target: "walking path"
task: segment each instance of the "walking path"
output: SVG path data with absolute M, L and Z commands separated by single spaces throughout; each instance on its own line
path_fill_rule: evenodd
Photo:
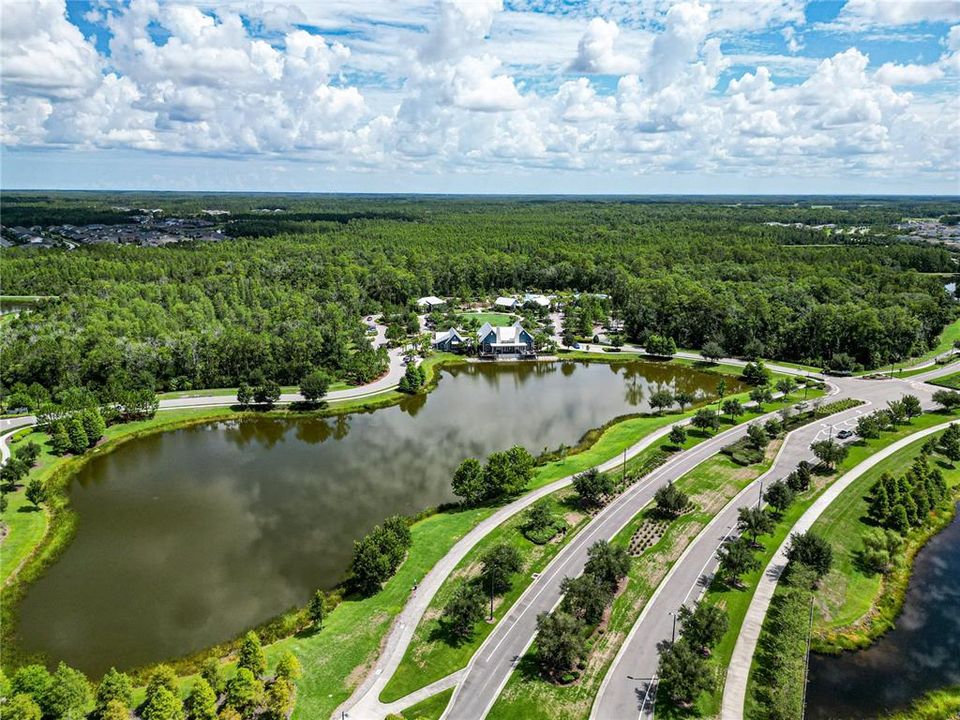
M 652 596 L 610 668 L 593 706 L 591 718 L 653 717 L 653 702 L 642 703 L 642 697 L 653 695 L 651 689 L 659 662 L 658 643 L 671 637 L 673 612 L 692 597 L 699 599 L 708 585 L 717 564 L 716 551 L 735 528 L 740 507 L 754 503 L 760 482 L 785 476 L 801 460 L 815 460 L 809 445 L 823 435 L 826 428 L 815 423 L 798 429 L 789 435 L 771 469 L 755 481 L 721 511 L 690 545 Z M 859 415 L 907 393 L 916 394 L 926 408 L 932 407 L 931 397 L 935 389 L 921 381 L 955 368 L 939 368 L 934 371 L 905 380 L 864 380 L 856 378 L 834 378 L 841 390 L 836 399 L 853 398 L 864 400 L 866 404 L 837 414 L 831 418 L 831 435 L 837 427 L 849 426 Z
M 721 719 L 726 720 L 738 720 L 742 718 L 750 669 L 764 620 L 779 580 L 787 564 L 786 552 L 790 542 L 788 537 L 781 545 L 767 566 L 759 582 L 741 627 L 727 672 L 722 703 Z M 798 520 L 790 532 L 803 533 L 809 530 L 822 513 L 839 497 L 842 492 L 865 473 L 887 458 L 920 439 L 942 430 L 950 421 L 918 431 L 896 442 L 871 456 L 834 482 L 811 506 Z
M 335 712 L 334 717 L 339 717 L 340 710 L 348 710 L 350 717 L 356 720 L 367 718 L 381 718 L 390 713 L 389 707 L 404 709 L 420 701 L 421 690 L 389 704 L 381 703 L 378 697 L 401 662 L 417 627 L 434 596 L 449 575 L 466 555 L 487 535 L 503 523 L 541 498 L 572 483 L 573 474 L 539 488 L 504 506 L 477 525 L 454 545 L 450 550 L 425 576 L 395 621 L 375 667 L 347 701 Z M 620 454 L 598 465 L 598 469 L 603 472 L 619 468 L 625 459 L 629 460 L 666 436 L 674 425 L 670 425 L 653 432 L 626 450 L 625 456 Z M 688 419 L 673 424 L 687 424 Z M 458 671 L 457 678 L 465 671 Z
M 674 481 L 702 463 L 726 445 L 746 435 L 747 427 L 745 423 L 720 433 L 692 448 L 676 455 L 634 485 L 604 508 L 550 563 L 511 608 L 471 659 L 463 679 L 458 685 L 443 718 L 476 720 L 485 716 L 534 638 L 537 616 L 552 609 L 561 598 L 560 587 L 564 578 L 580 576 L 586 563 L 588 547 L 598 540 L 610 540 L 644 507 L 651 502 L 657 489 L 666 483 Z M 762 421 L 778 415 L 773 412 L 758 419 Z M 620 717 L 620 715 L 605 715 L 601 717 Z

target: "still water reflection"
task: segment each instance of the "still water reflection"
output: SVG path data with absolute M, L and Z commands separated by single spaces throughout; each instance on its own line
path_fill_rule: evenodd
M 583 433 L 622 413 L 645 411 L 652 386 L 713 393 L 718 377 L 680 367 L 652 364 L 587 365 L 569 362 L 471 365 L 446 371 L 435 392 L 373 412 L 323 419 L 263 419 L 214 423 L 134 440 L 89 463 L 75 479 L 70 500 L 79 517 L 79 532 L 60 560 L 29 590 L 21 606 L 19 632 L 24 650 L 41 651 L 94 674 L 114 665 L 128 667 L 190 652 L 226 639 L 306 599 L 315 588 L 335 586 L 349 564 L 353 541 L 391 513 L 411 513 L 451 499 L 449 474 L 462 459 L 520 444 L 535 452 L 577 442 Z
M 807 718 L 820 719 L 877 718 L 894 709 L 902 708 L 931 690 L 960 684 L 960 515 L 949 527 L 933 538 L 917 555 L 902 615 L 896 620 L 896 627 L 868 649 L 835 657 L 815 655 L 811 657 Z

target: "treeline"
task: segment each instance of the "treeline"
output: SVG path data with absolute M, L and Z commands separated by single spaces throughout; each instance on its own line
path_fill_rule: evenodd
M 136 704 L 133 680 L 124 673 L 111 668 L 95 688 L 83 674 L 61 662 L 52 674 L 43 665 L 33 664 L 20 667 L 9 680 L 0 673 L 0 701 L 3 705 L 3 717 L 12 720 L 84 720 L 129 720 L 134 717 L 146 720 L 287 720 L 294 708 L 296 697 L 296 681 L 303 673 L 297 657 L 289 652 L 280 657 L 271 676 L 268 672 L 267 660 L 258 636 L 250 631 L 240 645 L 235 671 L 229 676 L 217 659 L 209 657 L 183 700 L 179 679 L 170 667 L 160 665 L 150 674 L 142 702 Z
M 180 196 L 164 201 L 173 211 L 201 206 L 236 207 L 247 222 L 279 225 L 273 236 L 213 243 L 184 243 L 165 248 L 81 247 L 74 251 L 4 250 L 5 292 L 61 296 L 6 326 L 0 349 L 0 379 L 6 385 L 37 382 L 51 389 L 66 385 L 107 386 L 119 375 L 124 385 L 166 390 L 236 385 L 258 373 L 281 384 L 294 384 L 316 368 L 359 382 L 375 365 L 361 319 L 375 311 L 395 312 L 426 293 L 467 299 L 531 289 L 611 294 L 610 313 L 623 321 L 627 338 L 640 343 L 659 338 L 683 348 L 712 344 L 728 354 L 872 367 L 928 349 L 956 312 L 938 277 L 921 273 L 956 271 L 952 254 L 942 247 L 897 243 L 870 246 L 810 247 L 786 245 L 796 230 L 762 225 L 769 219 L 827 214 L 865 222 L 899 212 L 888 207 L 835 210 L 687 203 L 397 199 L 285 199 L 286 213 L 259 216 L 250 211 L 271 204 L 267 197 Z M 35 213 L 71 204 L 65 199 L 23 205 Z M 582 331 L 597 313 L 582 311 L 576 319 Z M 132 207 L 136 196 L 115 200 Z

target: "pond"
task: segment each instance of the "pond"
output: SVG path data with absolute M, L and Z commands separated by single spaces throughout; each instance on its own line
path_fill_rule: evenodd
M 875 718 L 905 707 L 928 692 L 942 687 L 960 684 L 960 514 L 950 525 L 931 540 L 917 555 L 902 614 L 896 621 L 896 627 L 867 649 L 838 656 L 811 656 L 807 719 L 832 719 Z
M 77 534 L 62 556 L 28 591 L 20 607 L 18 635 L 23 650 L 43 653 L 95 675 L 113 665 L 126 668 L 192 652 L 229 638 L 307 600 L 316 588 L 330 588 L 343 579 L 355 541 L 391 513 L 410 514 L 453 499 L 449 485 L 452 471 L 465 456 L 480 457 L 519 443 L 535 453 L 577 443 L 583 433 L 625 413 L 647 411 L 651 387 L 713 393 L 720 376 L 681 366 L 650 363 L 591 364 L 567 362 L 471 364 L 443 371 L 439 385 L 433 392 L 378 411 L 327 418 L 261 419 L 212 423 L 136 439 L 88 463 L 71 483 L 71 503 L 79 518 Z M 738 391 L 736 380 L 726 378 L 729 391 Z

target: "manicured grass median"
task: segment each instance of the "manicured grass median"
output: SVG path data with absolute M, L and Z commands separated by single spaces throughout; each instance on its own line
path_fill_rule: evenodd
M 406 709 L 401 714 L 405 720 L 438 720 L 448 705 L 453 692 L 452 688 L 441 692 Z
M 677 559 L 716 513 L 746 486 L 769 468 L 782 442 L 777 440 L 769 445 L 762 463 L 745 467 L 720 454 L 714 455 L 677 480 L 676 486 L 688 494 L 695 509 L 672 521 L 657 542 L 633 560 L 624 589 L 614 600 L 606 627 L 592 638 L 586 665 L 578 681 L 567 686 L 546 682 L 538 673 L 535 646 L 526 654 L 491 710 L 489 718 L 499 720 L 522 717 L 531 720 L 577 719 L 587 717 L 601 683 L 620 647 L 654 591 Z M 613 539 L 614 544 L 628 547 L 635 532 L 643 524 L 656 518 L 649 506 L 636 516 Z
M 759 580 L 776 551 L 792 530 L 793 526 L 819 495 L 838 477 L 883 448 L 919 430 L 948 421 L 953 416 L 940 413 L 928 413 L 917 418 L 893 432 L 885 433 L 879 438 L 851 444 L 848 456 L 835 472 L 828 476 L 815 476 L 811 489 L 799 496 L 778 521 L 774 534 L 759 537 L 761 548 L 756 555 L 761 563 L 760 569 L 743 576 L 744 589 L 730 589 L 725 584 L 715 580 L 705 595 L 705 601 L 725 607 L 729 621 L 728 631 L 713 650 L 710 666 L 714 669 L 716 683 L 713 692 L 702 693 L 692 709 L 683 709 L 672 705 L 664 693 L 658 693 L 656 707 L 660 718 L 713 717 L 719 714 L 726 671 L 747 610 L 752 599 Z

